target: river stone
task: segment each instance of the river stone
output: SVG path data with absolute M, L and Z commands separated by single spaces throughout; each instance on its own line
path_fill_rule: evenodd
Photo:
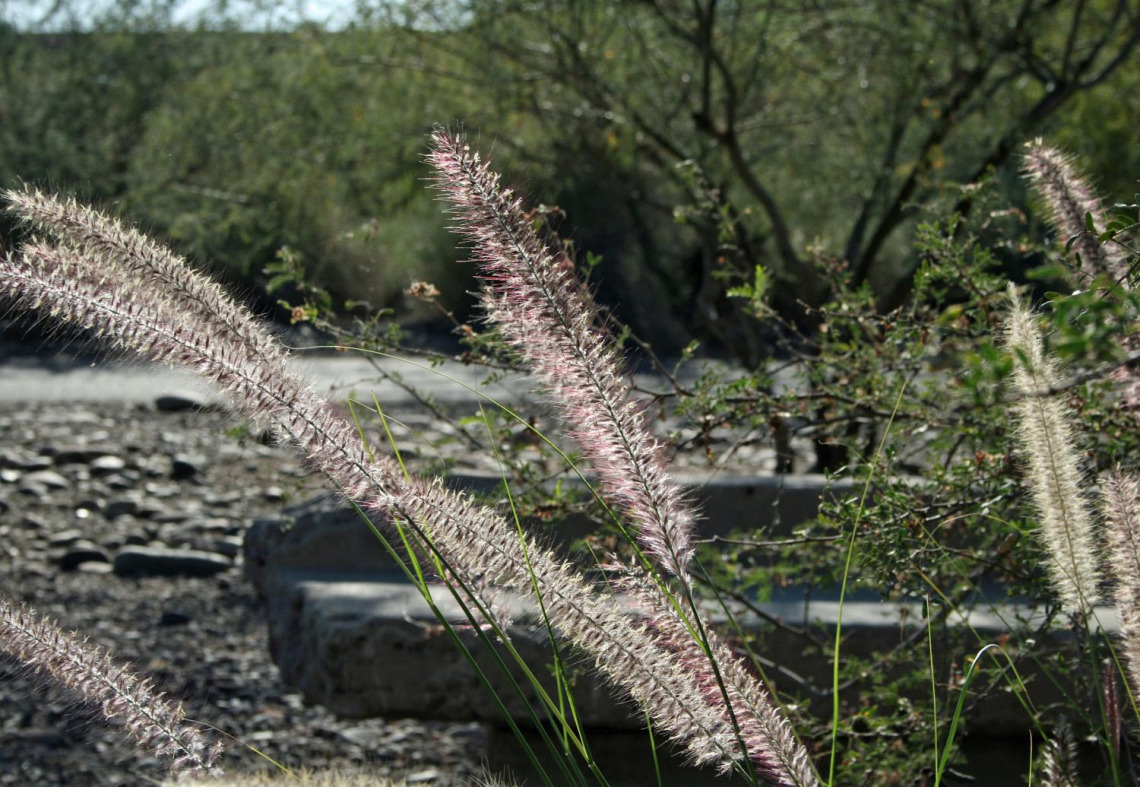
M 192 621 L 192 617 L 185 613 L 177 611 L 168 610 L 163 612 L 159 620 L 158 625 L 162 627 L 178 626 L 187 624 Z
M 233 565 L 231 561 L 223 556 L 214 553 L 192 550 L 178 550 L 155 547 L 146 547 L 141 546 L 123 548 L 116 556 L 113 562 L 115 573 L 120 576 L 185 576 L 208 577 L 228 569 Z
M 89 465 L 92 472 L 97 475 L 105 475 L 122 471 L 126 466 L 126 462 L 121 457 L 113 455 L 103 455 L 92 460 Z
M 67 572 L 76 570 L 82 563 L 110 563 L 110 557 L 104 549 L 88 541 L 80 541 L 75 543 L 58 558 L 57 563 L 62 570 Z
M 243 544 L 243 536 L 232 535 L 214 539 L 211 544 L 215 552 L 230 558 L 236 558 L 241 552 Z
M 21 479 L 21 484 L 32 484 L 51 489 L 66 489 L 71 486 L 70 482 L 63 476 L 56 472 L 49 470 L 42 470 L 28 473 Z
M 122 473 L 113 473 L 104 477 L 104 483 L 108 488 L 121 491 L 133 488 L 137 484 L 138 478 L 138 474 L 131 471 L 126 471 Z
M 56 547 L 63 547 L 70 546 L 84 539 L 86 535 L 84 531 L 77 529 L 69 529 L 51 535 L 48 539 L 49 546 Z
M 183 454 L 177 454 L 172 458 L 170 478 L 174 480 L 184 480 L 194 478 L 198 473 L 203 460 L 199 457 L 195 457 Z
M 89 464 L 110 454 L 109 449 L 83 446 L 61 446 L 54 451 L 53 460 L 56 465 L 75 464 Z
M 114 519 L 120 516 L 129 515 L 133 515 L 139 510 L 139 502 L 135 499 L 127 497 L 123 497 L 114 499 L 108 502 L 103 512 L 104 516 L 109 519 Z
M 209 403 L 203 399 L 192 394 L 168 394 L 157 397 L 154 401 L 155 408 L 161 412 L 179 412 L 206 409 Z
M 9 452 L 4 454 L 0 465 L 12 469 L 31 472 L 33 471 L 44 470 L 52 466 L 52 460 L 48 457 L 40 455 L 19 455 L 15 453 Z

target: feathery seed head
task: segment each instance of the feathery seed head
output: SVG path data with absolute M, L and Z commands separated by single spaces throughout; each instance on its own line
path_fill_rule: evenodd
M 1094 275 L 1104 274 L 1116 281 L 1126 281 L 1128 265 L 1125 256 L 1115 244 L 1102 244 L 1086 227 L 1086 216 L 1091 214 L 1094 226 L 1102 232 L 1108 221 L 1094 191 L 1073 163 L 1072 157 L 1037 139 L 1027 143 L 1023 159 L 1026 177 L 1049 211 L 1049 219 L 1065 239 L 1075 238 L 1073 247 Z
M 221 775 L 215 763 L 223 750 L 222 741 L 209 739 L 200 729 L 186 722 L 182 705 L 171 702 L 155 691 L 150 682 L 136 676 L 117 664 L 103 651 L 73 634 L 64 632 L 48 619 L 33 613 L 24 607 L 0 599 L 0 651 L 7 651 L 26 668 L 50 677 L 55 683 L 81 696 L 84 701 L 98 708 L 106 720 L 116 720 L 137 743 L 165 761 L 171 772 L 179 776 Z
M 1042 760 L 1041 787 L 1077 787 L 1080 783 L 1077 776 L 1078 753 L 1075 739 L 1070 726 L 1064 718 L 1058 721 L 1052 736 L 1046 743 Z
M 1107 525 L 1107 565 L 1110 571 L 1115 600 L 1122 620 L 1123 653 L 1127 667 L 1128 678 L 1134 696 L 1140 696 L 1140 483 L 1133 477 L 1116 471 L 1102 485 L 1102 509 Z
M 1083 497 L 1079 456 L 1076 446 L 1076 428 L 1072 411 L 1054 392 L 1061 380 L 1054 360 L 1045 355 L 1042 337 L 1033 313 L 1022 304 L 1012 284 L 1010 288 L 1011 309 L 1006 328 L 1006 346 L 1017 354 L 1011 382 L 1019 398 L 1015 406 L 1017 431 L 1026 460 L 1027 483 L 1040 521 L 1038 533 L 1045 548 L 1051 582 L 1065 609 L 1071 613 L 1086 612 L 1098 599 L 1099 571 L 1092 517 Z
M 95 262 L 104 275 L 115 275 L 124 285 L 129 282 L 138 288 L 139 299 L 155 298 L 170 302 L 177 298 L 177 309 L 197 321 L 209 323 L 212 332 L 232 337 L 235 344 L 247 347 L 252 354 L 267 360 L 281 361 L 285 355 L 284 350 L 245 308 L 236 303 L 217 283 L 193 271 L 184 260 L 139 232 L 91 208 L 77 204 L 74 200 L 52 197 L 34 189 L 3 192 L 3 200 L 8 202 L 8 211 L 29 225 L 56 238 L 61 249 L 74 250 L 79 257 Z
M 687 583 L 687 566 L 692 556 L 691 533 L 695 516 L 677 486 L 666 476 L 664 446 L 654 438 L 636 401 L 618 349 L 602 325 L 593 298 L 563 250 L 541 238 L 528 218 L 520 199 L 500 186 L 500 178 L 458 137 L 437 129 L 428 158 L 436 173 L 435 185 L 452 204 L 459 219 L 457 230 L 471 245 L 473 258 L 480 264 L 484 283 L 483 304 L 488 319 L 499 327 L 509 343 L 533 369 L 561 411 L 564 422 L 597 473 L 603 493 L 616 500 L 628 514 L 642 548 L 654 562 Z

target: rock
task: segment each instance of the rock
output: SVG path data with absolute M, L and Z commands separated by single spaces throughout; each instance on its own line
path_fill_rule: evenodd
M 166 511 L 166 507 L 157 501 L 149 499 L 144 499 L 139 504 L 134 514 L 137 517 L 145 519 L 152 519 Z
M 175 497 L 181 494 L 182 490 L 179 484 L 175 483 L 160 483 L 148 482 L 144 485 L 144 489 L 148 495 L 157 498 L 162 498 Z M 160 472 L 156 475 L 165 475 Z
M 213 518 L 197 517 L 185 522 L 180 529 L 180 530 L 187 534 L 225 535 L 228 534 L 232 526 L 231 521 L 225 518 Z
M 77 512 L 83 510 L 91 512 L 98 512 L 102 510 L 106 502 L 96 498 L 83 498 L 75 502 L 75 509 Z
M 161 395 L 154 400 L 154 407 L 161 412 L 181 412 L 193 410 L 202 410 L 210 407 L 210 403 L 196 394 L 183 393 Z
M 38 531 L 46 529 L 46 524 L 40 517 L 29 515 L 23 518 L 19 524 L 22 529 L 33 531 Z
M 0 514 L 8 512 L 10 510 L 10 506 L 5 498 L 0 498 Z
M 264 499 L 270 502 L 281 502 L 284 498 L 284 492 L 279 486 L 269 486 L 262 492 Z
M 183 454 L 176 454 L 172 460 L 170 477 L 174 480 L 184 480 L 194 478 L 200 472 L 200 466 L 204 461 L 199 457 L 194 457 Z
M 84 539 L 86 535 L 86 532 L 76 529 L 71 529 L 62 531 L 49 536 L 48 541 L 49 546 L 56 547 L 63 547 L 70 546 Z
M 0 482 L 7 483 L 14 483 L 18 481 L 23 474 L 20 470 L 9 468 L 0 469 Z
M 100 547 L 88 541 L 81 541 L 74 544 L 56 561 L 58 566 L 64 571 L 75 571 L 81 564 L 90 563 L 97 563 L 110 564 L 110 556 Z
M 153 523 L 160 525 L 165 524 L 178 524 L 190 519 L 193 513 L 188 511 L 167 511 L 155 515 L 149 518 Z
M 101 448 L 82 446 L 66 446 L 55 449 L 53 460 L 55 465 L 78 464 L 89 464 L 103 457 L 112 458 L 108 456 L 110 452 L 107 448 Z
M 21 480 L 21 484 L 33 484 L 45 487 L 49 489 L 65 489 L 70 488 L 71 484 L 65 477 L 56 472 L 49 470 L 40 470 L 25 474 Z
M 113 567 L 109 562 L 89 561 L 85 561 L 76 566 L 75 571 L 78 573 L 98 575 L 106 575 L 113 572 Z
M 49 491 L 44 485 L 27 482 L 21 482 L 17 488 L 17 492 L 22 495 L 38 498 L 43 498 L 47 496 Z
M 212 543 L 214 551 L 232 559 L 237 557 L 240 553 L 242 549 L 244 539 L 240 536 L 226 536 L 215 540 Z
M 164 627 L 184 625 L 192 621 L 192 617 L 185 613 L 173 611 L 164 611 L 161 616 L 158 625 Z
M 119 472 L 125 469 L 126 465 L 125 460 L 118 456 L 112 455 L 104 455 L 96 458 L 89 463 L 90 470 L 95 475 L 101 476 Z
M 237 490 L 222 493 L 208 492 L 202 498 L 204 505 L 215 508 L 224 508 L 241 502 L 243 498 L 241 491 Z
M 108 502 L 103 511 L 105 517 L 112 519 L 126 515 L 133 515 L 138 511 L 139 505 L 137 499 L 126 497 L 114 499 Z
M 52 466 L 52 462 L 51 458 L 40 455 L 31 455 L 25 456 L 9 452 L 3 455 L 0 465 L 10 469 L 31 472 L 40 470 L 44 470 Z
M 116 555 L 113 564 L 115 573 L 120 576 L 187 576 L 208 577 L 228 569 L 233 565 L 231 561 L 223 556 L 213 553 L 191 550 L 177 550 L 155 547 L 139 547 L 126 547 Z
M 349 743 L 357 745 L 367 750 L 375 750 L 384 742 L 392 740 L 394 736 L 389 736 L 387 729 L 379 729 L 369 726 L 347 728 L 340 731 L 340 736 Z
M 138 474 L 129 471 L 124 473 L 115 473 L 105 477 L 104 482 L 108 488 L 121 491 L 134 488 L 138 480 Z

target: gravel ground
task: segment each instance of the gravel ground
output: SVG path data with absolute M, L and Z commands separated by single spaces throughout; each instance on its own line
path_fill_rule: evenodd
M 304 704 L 281 681 L 268 653 L 262 607 L 241 575 L 239 551 L 241 535 L 250 521 L 316 491 L 291 452 L 240 434 L 239 422 L 222 412 L 166 412 L 126 405 L 50 405 L 0 411 L 0 595 L 26 602 L 109 650 L 186 706 L 187 715 L 233 735 L 222 763 L 231 775 L 268 768 L 255 749 L 288 766 L 339 767 L 408 778 L 411 783 L 442 785 L 465 783 L 478 769 L 486 735 L 478 725 L 400 720 L 344 721 Z M 152 785 L 163 773 L 157 763 L 122 745 L 115 731 L 92 719 L 91 711 L 5 662 L 0 662 L 0 785 Z M 135 546 L 202 550 L 223 569 L 211 577 L 120 576 L 113 562 Z

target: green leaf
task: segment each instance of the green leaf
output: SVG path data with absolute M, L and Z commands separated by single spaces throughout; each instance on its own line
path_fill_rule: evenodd
M 1054 281 L 1058 279 L 1064 279 L 1068 273 L 1067 267 L 1059 263 L 1049 263 L 1029 270 L 1026 274 L 1028 279 L 1036 281 Z

